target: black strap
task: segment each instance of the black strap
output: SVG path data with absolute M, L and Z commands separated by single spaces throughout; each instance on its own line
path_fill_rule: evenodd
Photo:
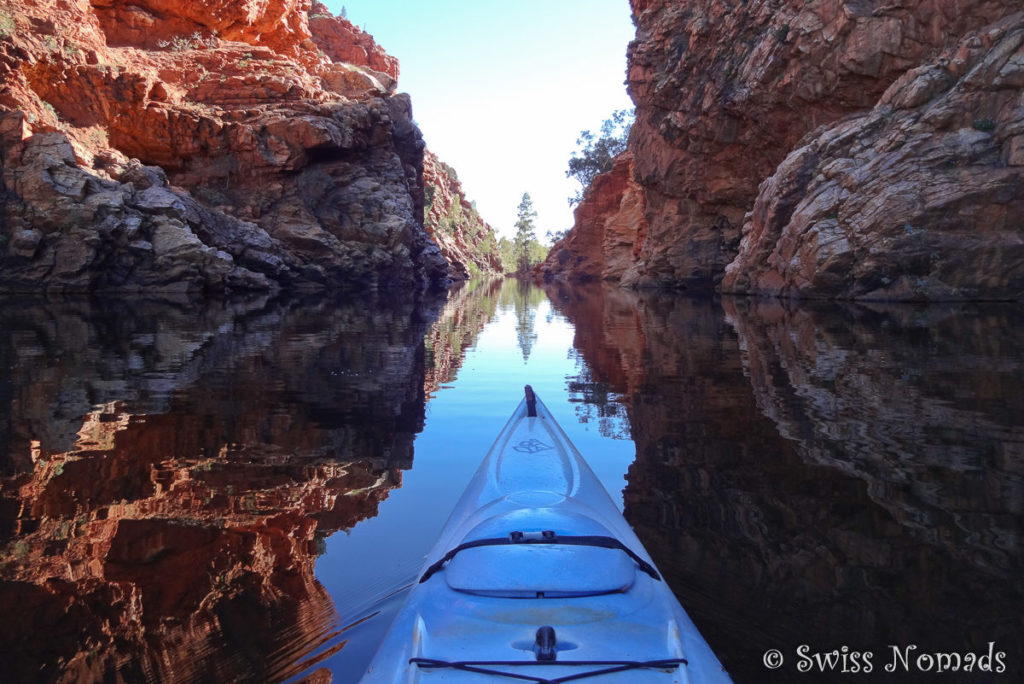
M 409 663 L 424 668 L 450 668 L 484 675 L 497 676 L 532 682 L 536 684 L 556 684 L 609 674 L 637 669 L 676 669 L 681 665 L 688 665 L 688 660 L 679 658 L 648 661 L 448 661 L 425 658 L 410 658 Z M 547 678 L 534 675 L 521 674 L 492 669 L 498 667 L 539 666 L 574 666 L 603 668 L 554 678 Z
M 464 550 L 486 546 L 496 546 L 516 544 L 551 544 L 577 546 L 585 546 L 621 550 L 637 563 L 639 569 L 658 581 L 662 579 L 654 567 L 641 558 L 633 551 L 616 538 L 605 536 L 558 536 L 552 531 L 543 531 L 540 536 L 528 536 L 521 532 L 511 532 L 508 537 L 479 539 L 464 543 L 450 550 L 441 558 L 426 569 L 420 579 L 420 583 L 425 582 L 457 554 Z
M 535 393 L 530 385 L 525 385 L 524 389 L 527 408 L 527 417 L 537 417 L 537 412 L 536 405 L 537 399 Z

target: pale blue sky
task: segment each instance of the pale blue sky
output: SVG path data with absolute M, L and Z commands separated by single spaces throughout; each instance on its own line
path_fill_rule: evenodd
M 572 225 L 572 213 L 566 199 L 575 192 L 574 184 L 564 176 L 580 130 L 596 130 L 613 110 L 633 107 L 625 91 L 626 48 L 634 33 L 628 0 L 518 0 L 514 2 L 452 0 L 410 1 L 388 0 L 330 0 L 325 3 L 337 15 L 344 5 L 349 20 L 369 31 L 383 48 L 400 60 L 399 90 L 412 95 L 413 113 L 431 150 L 457 170 L 469 199 L 475 201 L 483 217 L 501 234 L 511 237 L 521 194 L 529 191 L 537 211 L 537 237 L 543 240 L 546 232 L 564 229 Z

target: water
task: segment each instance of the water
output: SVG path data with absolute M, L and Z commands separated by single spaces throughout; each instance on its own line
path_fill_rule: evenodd
M 588 460 L 736 681 L 1016 681 L 1022 668 L 1021 512 L 1024 507 L 1024 317 L 1016 306 L 784 306 L 772 301 L 693 299 L 598 288 L 535 288 L 508 281 L 472 284 L 439 301 L 252 300 L 197 307 L 189 301 L 0 301 L 0 607 L 0 672 L 13 681 L 355 681 L 366 665 L 463 487 L 530 382 Z M 990 645 L 1005 654 L 1006 673 L 922 673 L 915 654 L 985 654 Z M 910 656 L 911 671 L 884 672 L 895 647 Z M 778 649 L 786 662 L 774 671 L 762 664 L 767 650 Z M 829 672 L 820 657 L 833 651 L 847 658 Z

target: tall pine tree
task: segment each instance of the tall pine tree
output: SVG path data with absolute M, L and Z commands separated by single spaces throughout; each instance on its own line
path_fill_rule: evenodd
M 514 254 L 517 273 L 524 274 L 530 269 L 530 244 L 536 241 L 535 229 L 533 220 L 537 215 L 533 207 L 532 201 L 528 193 L 524 192 L 522 199 L 517 209 L 518 219 L 515 225 L 517 231 L 514 240 Z

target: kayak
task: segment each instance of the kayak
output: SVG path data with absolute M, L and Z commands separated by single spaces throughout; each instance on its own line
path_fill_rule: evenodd
M 600 684 L 648 682 L 732 682 L 669 588 L 640 542 L 591 469 L 532 389 L 526 385 L 525 396 L 487 454 L 452 513 L 404 604 L 361 681 L 382 683 L 526 681 L 539 683 L 595 680 Z

